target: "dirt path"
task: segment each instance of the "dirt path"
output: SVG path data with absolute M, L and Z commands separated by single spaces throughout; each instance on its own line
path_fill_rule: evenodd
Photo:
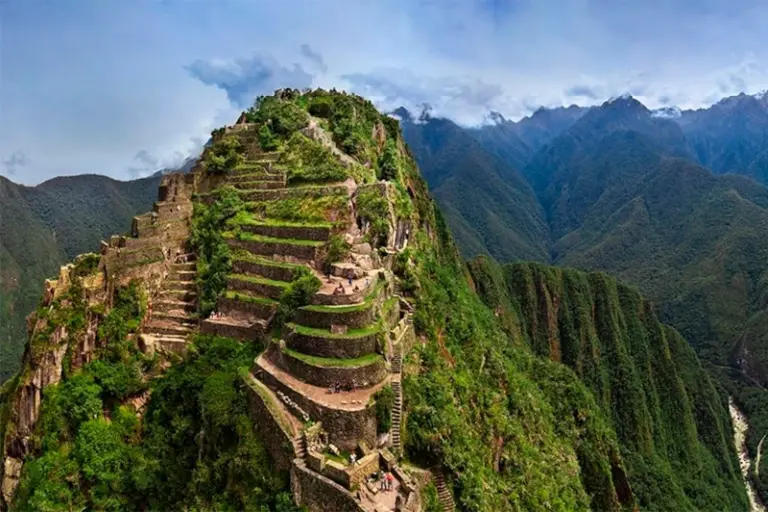
M 758 445 L 757 450 L 757 455 L 755 461 L 755 475 L 759 477 L 759 471 L 762 452 L 763 443 L 765 440 L 766 436 L 768 436 L 767 432 L 761 439 Z
M 729 397 L 729 410 L 734 427 L 734 440 L 738 453 L 740 465 L 750 504 L 750 512 L 768 512 L 764 505 L 762 504 L 752 483 L 749 477 L 749 471 L 751 463 L 746 445 L 746 434 L 749 427 L 745 415 L 736 406 L 733 401 L 732 397 Z

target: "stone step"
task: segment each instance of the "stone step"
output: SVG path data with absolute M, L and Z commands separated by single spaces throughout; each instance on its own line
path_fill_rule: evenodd
M 175 272 L 185 271 L 189 271 L 196 272 L 196 265 L 197 265 L 196 261 L 191 261 L 183 263 L 173 263 L 171 266 L 171 270 Z
M 197 295 L 196 291 L 180 289 L 163 289 L 158 295 L 158 300 L 167 300 L 185 302 L 191 302 L 197 300 Z
M 177 310 L 161 311 L 152 311 L 152 320 L 160 320 L 179 323 L 179 324 L 184 325 L 195 326 L 197 322 L 197 318 L 191 317 L 184 309 L 175 309 Z
M 195 331 L 193 328 L 187 325 L 183 325 L 176 322 L 171 322 L 158 319 L 153 319 L 146 324 L 143 330 L 145 333 L 158 337 L 162 337 L 168 335 L 185 337 Z
M 194 282 L 197 274 L 196 270 L 182 269 L 176 269 L 172 268 L 167 278 L 175 281 L 186 282 Z
M 176 280 L 170 279 L 172 280 L 165 280 L 162 285 L 162 291 L 181 290 L 190 291 L 192 292 L 197 290 L 196 283 L 193 281 L 182 281 Z
M 191 313 L 197 310 L 194 302 L 189 302 L 170 299 L 157 299 L 152 302 L 152 308 L 153 312 L 166 312 L 174 310 L 183 310 Z

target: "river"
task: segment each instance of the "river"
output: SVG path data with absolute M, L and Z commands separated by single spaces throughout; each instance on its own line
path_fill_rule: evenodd
M 746 434 L 749 427 L 745 416 L 742 411 L 737 408 L 730 396 L 729 398 L 729 409 L 734 429 L 734 441 L 738 452 L 741 471 L 743 476 L 750 504 L 750 512 L 768 512 L 768 509 L 762 504 L 752 483 L 748 477 L 751 460 L 746 445 Z

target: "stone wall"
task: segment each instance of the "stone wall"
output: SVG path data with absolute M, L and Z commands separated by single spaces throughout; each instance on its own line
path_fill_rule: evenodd
M 254 254 L 268 256 L 272 256 L 276 255 L 283 256 L 290 256 L 299 260 L 308 261 L 315 261 L 317 256 L 317 247 L 313 246 L 274 242 L 266 242 L 254 241 L 231 239 L 227 239 L 227 244 L 231 247 L 237 249 L 243 249 Z
M 372 324 L 376 321 L 376 318 L 373 301 L 357 308 L 350 308 L 346 310 L 340 309 L 339 311 L 327 310 L 314 310 L 310 307 L 299 308 L 295 315 L 296 323 L 310 327 L 330 329 L 331 324 L 344 325 L 351 329 L 363 328 Z
M 378 471 L 380 466 L 379 456 L 379 452 L 372 452 L 362 458 L 353 465 L 348 466 L 347 471 L 347 479 L 348 477 L 347 487 L 351 489 L 359 485 L 372 474 Z
M 288 282 L 292 281 L 296 273 L 293 268 L 286 267 L 275 265 L 270 265 L 244 260 L 233 260 L 233 272 L 239 274 L 257 274 L 269 279 Z
M 241 300 L 236 298 L 220 297 L 217 303 L 217 310 L 222 313 L 235 318 L 242 319 L 254 317 L 258 319 L 269 320 L 276 310 L 276 306 L 247 300 Z
M 237 277 L 229 277 L 227 281 L 228 286 L 227 289 L 231 291 L 249 291 L 256 295 L 266 297 L 274 300 L 278 300 L 285 288 L 285 287 L 268 283 L 253 281 L 249 279 L 241 279 Z
M 252 341 L 260 343 L 263 343 L 264 333 L 264 326 L 259 323 L 251 325 L 246 325 L 218 322 L 207 319 L 201 322 L 200 329 L 202 333 L 242 340 Z
M 335 409 L 321 404 L 295 391 L 275 378 L 268 372 L 261 370 L 259 366 L 254 365 L 254 374 L 271 389 L 281 391 L 288 396 L 303 410 L 307 412 L 313 421 L 321 421 L 329 436 L 329 442 L 345 450 L 354 450 L 359 441 L 364 441 L 370 446 L 375 446 L 377 433 L 377 425 L 374 406 L 370 404 L 363 404 L 360 409 L 352 410 L 346 410 Z
M 299 187 L 275 190 L 256 190 L 250 191 L 241 195 L 242 199 L 246 201 L 259 201 L 278 200 L 294 198 L 313 198 L 336 195 L 348 195 L 348 187 L 341 185 L 335 186 L 323 186 Z
M 357 358 L 377 351 L 378 342 L 377 338 L 381 334 L 377 332 L 358 337 L 332 337 L 329 330 L 327 336 L 319 336 L 299 333 L 289 330 L 286 339 L 287 346 L 291 349 L 303 353 L 320 357 L 337 358 Z
M 354 495 L 337 483 L 307 468 L 302 461 L 296 460 L 292 466 L 291 475 L 291 484 L 295 501 L 302 506 L 306 506 L 309 512 L 366 512 L 356 499 Z
M 256 381 L 249 374 L 241 376 L 246 384 L 251 416 L 255 421 L 256 427 L 259 433 L 275 463 L 276 468 L 280 470 L 289 470 L 296 455 L 293 442 L 296 432 L 289 432 L 281 423 L 272 411 L 272 409 L 281 407 L 279 403 L 267 405 L 266 401 L 274 398 L 270 391 L 264 388 L 258 390 L 257 386 L 264 386 Z M 283 421 L 290 422 L 287 418 Z
M 310 364 L 292 355 L 286 351 L 273 350 L 270 356 L 272 362 L 302 381 L 325 389 L 336 383 L 344 388 L 354 387 L 359 389 L 373 386 L 383 381 L 387 374 L 387 370 L 383 358 L 379 356 L 373 363 L 358 367 L 324 366 Z
M 254 225 L 246 225 L 240 227 L 245 231 L 264 236 L 280 238 L 290 238 L 303 240 L 326 241 L 330 238 L 330 227 L 292 226 Z

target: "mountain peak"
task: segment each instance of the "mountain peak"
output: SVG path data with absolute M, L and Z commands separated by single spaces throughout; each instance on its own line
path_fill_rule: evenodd
M 503 124 L 507 122 L 506 118 L 500 113 L 496 111 L 491 111 L 486 115 L 486 119 L 488 122 L 488 124 L 494 124 L 499 125 Z

